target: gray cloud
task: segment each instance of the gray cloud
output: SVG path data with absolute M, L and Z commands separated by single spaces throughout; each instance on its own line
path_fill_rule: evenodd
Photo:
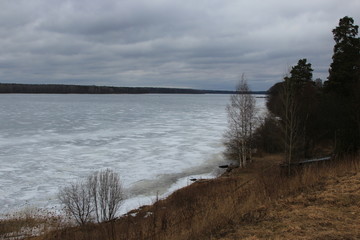
M 189 87 L 211 89 L 232 89 L 242 74 L 245 73 L 252 88 L 258 90 L 267 89 L 284 75 L 288 67 L 294 64 L 301 58 L 308 58 L 315 70 L 314 76 L 326 79 L 328 67 L 331 61 L 333 43 L 331 31 L 338 23 L 338 19 L 348 14 L 359 25 L 359 17 L 360 1 L 350 0 L 343 3 L 336 0 L 326 0 L 293 2 L 282 0 L 263 1 L 257 0 L 234 1 L 230 0 L 191 1 L 187 0 L 86 0 L 82 1 L 70 0 L 19 0 L 3 2 L 0 11 L 0 82 L 41 83 L 92 84 L 122 86 L 142 86 Z

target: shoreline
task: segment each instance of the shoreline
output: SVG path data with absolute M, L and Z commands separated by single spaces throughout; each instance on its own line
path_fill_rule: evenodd
M 234 94 L 236 91 L 222 90 L 207 90 L 203 89 L 181 88 L 159 87 L 123 87 L 107 86 L 85 85 L 78 85 L 56 84 L 30 84 L 8 83 L 0 83 L 0 94 Z M 255 94 L 264 95 L 269 93 L 266 91 L 252 91 L 250 92 L 244 92 L 244 94 Z
M 355 183 L 360 183 L 360 157 L 335 160 L 328 164 L 318 165 L 311 165 L 292 177 L 283 176 L 279 175 L 279 164 L 282 160 L 282 156 L 274 155 L 255 159 L 247 168 L 235 168 L 214 179 L 201 180 L 175 191 L 164 199 L 158 199 L 150 205 L 144 205 L 112 221 L 76 227 L 61 227 L 37 237 L 32 237 L 27 239 L 38 240 L 119 239 L 170 239 L 174 240 L 195 239 L 208 239 L 210 235 L 215 240 L 228 240 L 227 236 L 236 236 L 240 239 L 252 236 L 260 237 L 255 239 L 268 239 L 275 236 L 273 230 L 269 231 L 268 227 L 293 217 L 300 217 L 295 213 L 288 217 L 275 218 L 270 215 L 280 211 L 283 216 L 290 211 L 285 205 L 294 201 L 294 207 L 298 210 L 299 198 L 306 199 L 302 216 L 307 216 L 307 206 L 312 206 L 312 193 L 319 197 L 319 191 L 325 191 L 328 184 L 351 181 Z M 302 228 L 295 227 L 296 235 L 291 235 L 294 229 L 286 223 L 285 225 L 275 229 L 277 236 L 284 236 L 284 239 L 293 239 L 285 236 L 297 236 Z M 343 207 L 345 211 L 342 216 L 348 217 L 349 207 L 353 206 L 354 201 L 349 205 L 343 205 L 344 201 L 350 203 L 341 195 L 332 193 L 338 202 L 329 202 L 330 206 Z M 313 233 L 309 228 L 308 236 L 327 235 L 327 230 L 333 229 L 333 225 L 327 227 L 325 225 Z M 360 216 L 360 208 L 352 210 L 352 216 Z M 356 232 L 347 230 L 346 234 L 350 236 L 359 236 Z M 330 207 L 326 206 L 321 211 L 327 212 Z M 318 226 L 319 222 L 314 220 L 311 224 Z M 359 190 L 358 185 L 352 187 Z M 360 190 L 357 195 L 360 200 Z M 320 200 L 319 204 L 323 204 Z
M 121 206 L 117 215 L 119 218 L 128 213 L 144 206 L 151 205 L 157 200 L 161 200 L 165 199 L 173 193 L 178 190 L 185 188 L 194 183 L 194 182 L 189 179 L 195 178 L 200 179 L 214 179 L 218 177 L 222 174 L 216 165 L 210 172 L 204 170 L 209 168 L 210 164 L 206 161 L 201 165 L 186 169 L 181 172 L 172 174 L 160 174 L 159 176 L 165 175 L 170 175 L 170 178 L 176 178 L 176 181 L 166 187 L 159 187 L 158 189 L 164 188 L 161 193 L 160 190 L 153 190 L 146 195 L 140 194 L 126 198 Z M 42 206 L 39 204 L 30 204 L 26 202 L 21 205 L 13 208 L 7 211 L 1 212 L 0 210 L 0 219 L 3 219 L 10 215 L 31 211 L 40 211 L 52 213 L 60 215 L 63 214 L 61 205 L 58 203 L 51 203 L 46 206 Z M 129 188 L 126 188 L 126 192 L 131 194 L 131 190 L 138 184 L 137 188 L 145 189 L 144 184 L 159 185 L 161 182 L 166 181 L 166 176 L 164 180 L 159 181 L 158 178 L 141 180 L 132 184 Z M 53 199 L 54 194 L 50 194 L 47 198 Z M 193 173 L 189 174 L 189 169 L 195 169 Z M 218 163 L 225 162 L 222 158 Z
M 155 201 L 160 200 L 164 200 L 176 191 L 187 187 L 197 182 L 190 179 L 205 180 L 215 179 L 222 176 L 221 175 L 226 172 L 224 169 L 222 173 L 215 167 L 212 172 L 205 173 L 193 174 L 178 178 L 175 182 L 165 189 L 163 193 L 161 193 L 158 191 L 154 194 L 144 195 L 140 195 L 126 199 L 124 200 L 124 204 L 120 207 L 119 214 L 119 218 L 144 206 L 152 205 Z M 154 180 L 148 180 L 156 182 L 155 178 Z M 126 205 L 127 200 L 130 202 Z M 171 175 L 177 175 L 176 173 Z

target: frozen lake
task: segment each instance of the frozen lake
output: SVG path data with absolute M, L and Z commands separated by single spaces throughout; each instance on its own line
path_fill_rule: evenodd
M 210 177 L 216 175 L 218 164 L 224 162 L 222 155 L 222 137 L 227 125 L 225 106 L 229 100 L 229 95 L 29 95 L 15 94 L 13 95 L 0 95 L 0 213 L 15 211 L 27 207 L 42 207 L 49 208 L 58 206 L 57 193 L 60 187 L 72 181 L 85 177 L 99 169 L 110 168 L 120 174 L 128 198 L 121 209 L 123 213 L 144 204 L 153 202 L 157 193 L 162 196 L 189 183 L 189 177 Z

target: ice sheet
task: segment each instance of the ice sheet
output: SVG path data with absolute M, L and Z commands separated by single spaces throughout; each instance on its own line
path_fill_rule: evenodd
M 59 188 L 71 182 L 85 177 L 98 169 L 111 168 L 120 175 L 128 197 L 122 208 L 122 212 L 151 202 L 157 194 L 164 196 L 175 189 L 187 184 L 186 179 L 190 176 L 211 173 L 223 159 L 221 154 L 223 150 L 222 137 L 227 125 L 225 107 L 229 100 L 229 95 L 0 95 L 0 204 L 2 213 L 17 210 L 27 206 L 46 207 L 58 206 L 57 195 Z

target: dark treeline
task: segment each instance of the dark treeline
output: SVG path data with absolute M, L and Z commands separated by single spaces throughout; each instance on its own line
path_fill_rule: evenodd
M 328 79 L 324 82 L 320 79 L 312 80 L 312 74 L 313 70 L 311 64 L 305 59 L 300 59 L 296 65 L 292 67 L 282 81 L 270 88 L 267 106 L 269 113 L 261 124 L 254 135 L 257 148 L 269 153 L 283 152 L 286 164 L 313 157 L 326 152 L 331 152 L 339 155 L 346 154 L 360 154 L 360 39 L 358 35 L 358 27 L 350 17 L 345 17 L 339 20 L 339 25 L 332 31 L 335 43 L 333 53 L 332 62 L 330 66 Z
M 48 84 L 20 84 L 0 83 L 0 93 L 13 93 L 46 94 L 229 94 L 234 93 L 233 91 L 207 90 L 187 89 L 177 88 L 167 88 L 145 87 L 122 87 L 100 86 L 74 85 Z M 248 92 L 254 94 L 266 94 L 266 91 L 258 91 L 254 92 Z

